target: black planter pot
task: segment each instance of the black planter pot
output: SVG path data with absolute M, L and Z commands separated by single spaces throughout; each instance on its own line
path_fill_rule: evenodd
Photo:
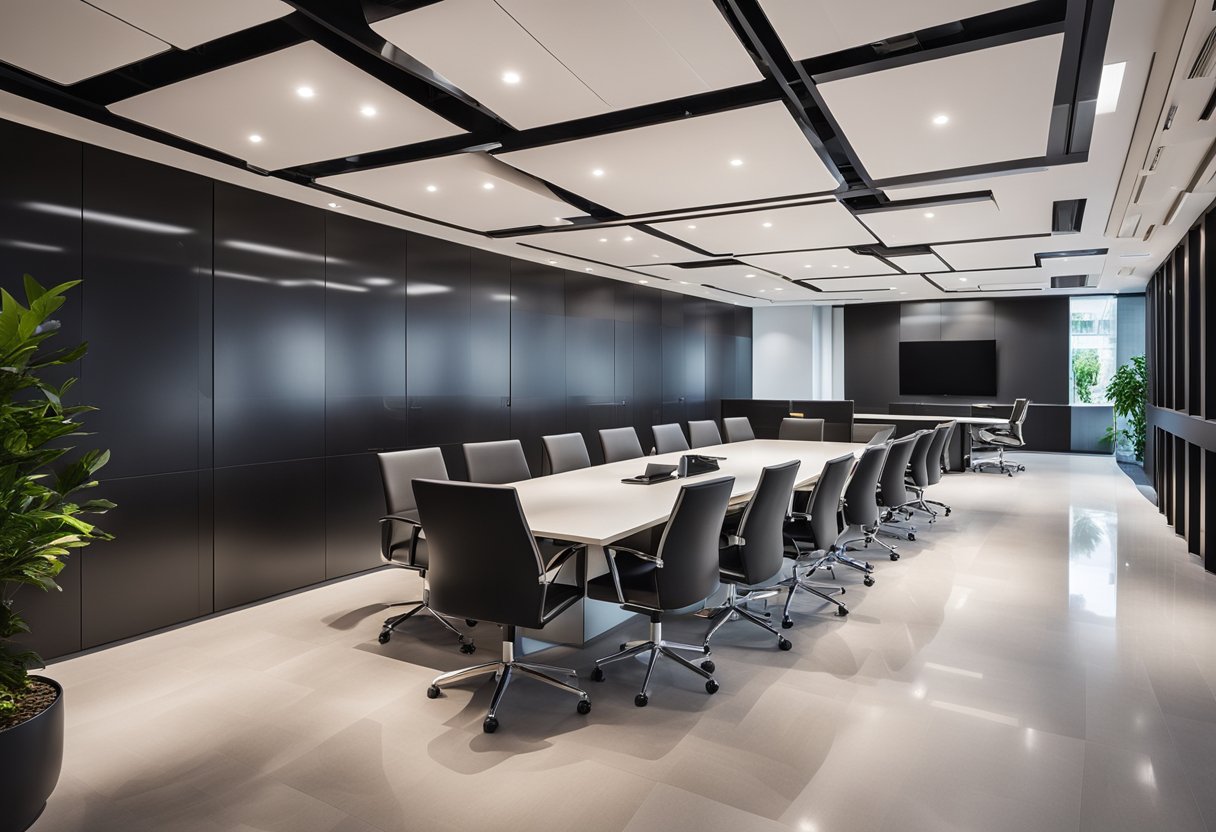
M 23 832 L 31 826 L 41 813 L 60 776 L 63 755 L 64 727 L 63 690 L 55 680 L 36 676 L 31 678 L 50 684 L 57 690 L 57 697 L 49 708 L 30 720 L 0 731 L 0 770 L 5 774 L 0 780 L 0 832 Z

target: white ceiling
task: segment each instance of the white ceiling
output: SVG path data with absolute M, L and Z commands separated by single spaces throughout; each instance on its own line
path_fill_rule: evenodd
M 876 257 L 857 254 L 848 249 L 825 249 L 827 250 L 754 255 L 743 258 L 745 262 L 758 267 L 771 270 L 795 280 L 815 278 L 837 278 L 875 275 L 896 274 L 895 270 Z
M 862 214 L 858 218 L 888 246 L 901 246 L 950 241 L 963 241 L 1005 236 L 1051 233 L 1051 202 L 1028 201 L 1024 204 L 1012 201 L 1006 208 L 993 200 L 983 200 L 942 204 L 926 204 Z
M 888 276 L 853 277 L 835 280 L 810 281 L 814 287 L 824 292 L 832 293 L 855 292 L 860 291 L 889 294 L 893 295 L 902 289 L 906 290 L 919 288 L 925 281 L 918 275 L 894 275 Z
M 272 170 L 461 133 L 459 128 L 312 42 L 307 42 L 144 93 L 110 105 L 111 112 L 246 160 L 261 168 Z M 306 100 L 296 93 L 302 87 L 312 88 L 314 95 Z M 363 107 L 374 107 L 373 117 L 360 114 Z M 251 134 L 262 137 L 259 143 L 250 140 Z
M 533 148 L 498 155 L 501 160 L 624 215 L 631 215 L 832 191 L 838 186 L 782 103 L 776 102 Z
M 657 230 L 719 255 L 738 255 L 769 252 L 839 247 L 871 243 L 875 240 L 839 202 L 831 200 L 814 204 L 768 209 L 758 209 L 699 217 L 688 217 L 676 221 L 650 224 Z
M 1035 255 L 1079 250 L 1083 247 L 1073 246 L 1073 235 L 1052 236 L 936 246 L 932 249 L 954 269 L 959 271 L 1036 265 Z M 1059 263 L 1085 263 L 1092 267 L 1091 258 L 1075 257 L 1049 258 L 1044 262 Z
M 201 3 L 194 0 L 89 0 L 90 4 L 180 49 L 189 49 L 214 39 L 264 23 L 292 13 L 295 8 L 280 0 L 207 0 Z
M 545 233 L 516 238 L 519 244 L 617 266 L 648 266 L 665 263 L 684 262 L 708 259 L 690 249 L 631 226 L 618 226 L 593 229 Z
M 815 293 L 807 288 L 799 286 L 761 269 L 745 265 L 728 264 L 685 269 L 670 265 L 662 265 L 645 268 L 647 274 L 667 278 L 672 285 L 663 285 L 664 288 L 686 291 L 705 285 L 740 294 L 765 302 L 808 300 L 813 299 Z
M 70 85 L 170 49 L 168 44 L 80 0 L 0 0 L 0 60 L 62 85 Z
M 1020 4 L 1027 0 L 884 0 L 760 0 L 760 4 L 792 57 L 800 60 L 878 41 Z
M 466 153 L 320 178 L 318 184 L 416 214 L 482 231 L 538 225 L 559 225 L 581 213 L 533 179 L 483 153 Z
M 897 268 L 906 273 L 931 273 L 948 270 L 948 266 L 940 257 L 932 253 L 900 256 L 888 256 L 887 259 L 894 264 Z
M 447 0 L 371 24 L 377 33 L 520 129 L 590 116 L 761 80 L 760 73 L 711 0 Z
M 822 83 L 819 88 L 829 108 L 871 177 L 881 179 L 1040 156 L 1045 153 L 1064 36 L 1051 35 Z M 940 116 L 949 119 L 945 124 L 934 123 Z

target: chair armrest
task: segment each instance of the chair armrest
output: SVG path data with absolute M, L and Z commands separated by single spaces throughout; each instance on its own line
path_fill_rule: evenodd
M 626 553 L 645 561 L 653 563 L 659 568 L 662 568 L 664 564 L 661 558 L 631 548 L 609 544 L 603 548 L 609 556 L 610 563 L 618 552 Z
M 586 544 L 573 544 L 558 552 L 543 565 L 543 569 L 538 578 L 538 582 L 543 585 L 553 582 L 549 574 L 560 568 L 570 557 L 576 553 L 586 549 Z M 555 578 L 556 574 L 552 576 Z
M 745 539 L 737 535 L 726 535 L 726 541 L 728 546 L 741 546 L 746 544 Z
M 381 558 L 389 563 L 393 561 L 389 553 L 392 540 L 392 529 L 395 522 L 405 523 L 411 527 L 410 552 L 412 561 L 414 544 L 422 527 L 420 522 L 402 515 L 393 514 L 381 517 L 379 521 L 381 529 Z

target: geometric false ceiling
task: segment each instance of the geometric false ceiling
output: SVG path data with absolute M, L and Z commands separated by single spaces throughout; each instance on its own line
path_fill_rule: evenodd
M 793 280 L 808 280 L 812 279 L 827 280 L 866 276 L 897 274 L 896 269 L 874 256 L 857 254 L 848 249 L 826 249 L 826 250 L 755 255 L 743 257 L 743 261 L 754 266 L 779 273 Z
M 571 230 L 531 235 L 519 239 L 519 243 L 548 252 L 581 258 L 589 261 L 625 267 L 634 266 L 644 267 L 657 264 L 710 259 L 691 249 L 650 233 L 644 229 L 626 225 L 583 230 Z
M 207 0 L 203 3 L 186 0 L 87 0 L 91 5 L 181 49 L 189 49 L 224 36 L 288 15 L 294 11 L 293 7 L 280 0 Z
M 651 228 L 718 255 L 743 255 L 767 252 L 832 248 L 873 243 L 875 239 L 838 201 L 831 200 L 818 203 L 769 209 L 753 209 L 743 212 L 694 217 L 663 223 L 652 223 Z

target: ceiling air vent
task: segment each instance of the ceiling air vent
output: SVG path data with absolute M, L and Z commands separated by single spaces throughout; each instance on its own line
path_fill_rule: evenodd
M 1208 32 L 1188 75 L 1188 79 L 1194 79 L 1208 76 L 1216 65 L 1216 27 Z
M 1150 172 L 1154 172 L 1158 166 L 1164 147 L 1162 146 L 1158 146 L 1147 169 Z
M 1135 269 L 1134 267 L 1126 266 L 1118 269 L 1117 275 L 1121 277 L 1126 277 L 1134 275 Z
M 1140 223 L 1143 215 L 1137 214 L 1126 216 L 1121 226 L 1117 236 L 1121 238 L 1131 238 L 1137 236 Z
M 1085 288 L 1089 286 L 1089 277 L 1086 275 L 1057 275 L 1051 277 L 1051 288 L 1056 289 L 1064 289 Z
M 1052 233 L 1080 233 L 1085 207 L 1086 199 L 1058 200 L 1053 203 L 1052 220 Z
M 1157 225 L 1153 224 L 1148 227 L 1144 234 L 1142 238 L 1143 241 L 1148 242 L 1154 234 L 1156 226 Z
M 1163 131 L 1167 131 L 1171 129 L 1175 117 L 1178 109 L 1178 104 L 1172 104 L 1169 109 L 1163 125 Z

